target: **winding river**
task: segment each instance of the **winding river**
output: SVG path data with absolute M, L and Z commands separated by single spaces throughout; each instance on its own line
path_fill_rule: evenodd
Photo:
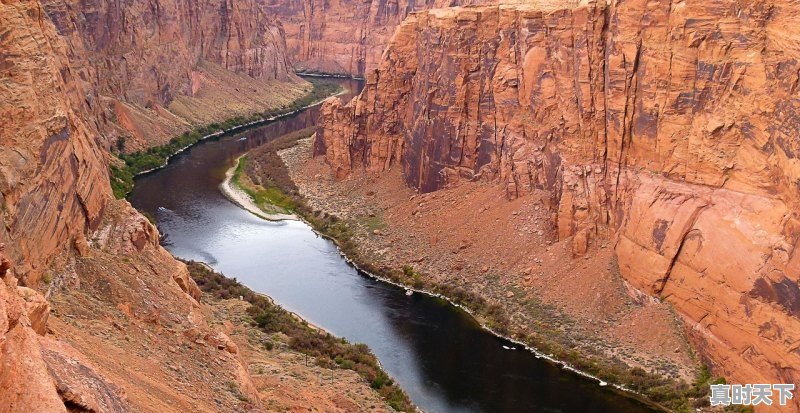
M 297 221 L 275 223 L 261 220 L 228 201 L 217 189 L 226 172 L 239 155 L 276 137 L 314 124 L 318 111 L 316 107 L 236 135 L 210 139 L 174 157 L 167 167 L 138 178 L 130 199 L 134 206 L 154 215 L 165 238 L 165 246 L 177 257 L 205 262 L 230 277 L 234 277 L 256 291 L 268 294 L 284 307 L 339 336 L 369 345 L 387 371 L 422 409 L 428 412 L 612 412 L 627 413 L 652 411 L 644 405 L 541 359 L 526 351 L 504 349 L 515 345 L 485 332 L 468 314 L 442 300 L 418 294 L 408 297 L 401 288 L 372 279 L 349 266 L 332 243 L 318 236 L 306 225 Z M 351 91 L 361 90 L 362 82 L 348 79 L 337 79 Z

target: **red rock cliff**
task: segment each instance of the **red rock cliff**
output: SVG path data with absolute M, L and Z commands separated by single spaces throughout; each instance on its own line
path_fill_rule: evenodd
M 74 396 L 73 405 L 97 411 L 121 411 L 125 409 L 124 396 L 103 378 L 77 353 L 46 336 L 50 305 L 38 291 L 18 284 L 18 279 L 29 286 L 35 286 L 43 273 L 61 255 L 87 246 L 86 235 L 98 227 L 111 197 L 103 154 L 94 139 L 97 130 L 83 121 L 89 109 L 66 57 L 66 45 L 43 14 L 39 3 L 32 1 L 11 1 L 0 4 L 0 94 L 0 195 L 3 207 L 0 236 L 0 259 L 0 404 L 4 411 L 66 411 L 65 403 Z M 92 388 L 90 392 L 74 387 L 77 381 Z
M 404 0 L 372 0 L 364 1 L 342 0 L 329 1 L 317 0 L 290 1 L 280 0 L 260 0 L 268 9 L 270 14 L 279 17 L 286 32 L 287 52 L 295 68 L 302 71 L 347 75 L 361 75 L 375 68 L 397 25 L 411 12 L 433 8 L 472 4 L 484 4 L 494 2 L 490 0 L 426 0 L 422 1 Z
M 127 138 L 127 151 L 158 144 L 191 128 L 210 123 L 262 112 L 289 102 L 302 94 L 308 84 L 294 76 L 287 62 L 283 29 L 254 1 L 209 0 L 199 1 L 174 0 L 109 2 L 95 1 L 44 0 L 43 5 L 47 15 L 67 42 L 70 62 L 89 94 L 87 98 L 109 146 L 115 145 L 118 135 Z
M 97 129 L 85 120 L 91 110 L 85 98 L 85 93 L 67 59 L 67 47 L 38 7 L 38 2 L 16 1 L 2 5 L 0 40 L 4 53 L 0 57 L 0 146 L 0 193 L 2 197 L 4 225 L 0 231 L 0 242 L 9 243 L 8 257 L 14 263 L 17 277 L 35 284 L 44 267 L 61 251 L 75 240 L 81 239 L 86 232 L 97 227 L 105 206 L 111 197 L 104 155 L 96 143 Z
M 359 167 L 375 172 L 401 166 L 407 184 L 424 192 L 467 181 L 501 182 L 512 199 L 540 189 L 551 192 L 554 227 L 560 239 L 571 240 L 575 254 L 585 254 L 597 238 L 613 238 L 621 273 L 633 287 L 672 303 L 685 320 L 695 344 L 722 374 L 741 382 L 797 382 L 800 378 L 800 287 L 800 222 L 798 142 L 800 103 L 796 97 L 800 68 L 800 8 L 779 0 L 765 2 L 639 0 L 564 4 L 441 9 L 411 14 L 399 27 L 361 95 L 346 105 L 336 98 L 324 104 L 314 152 L 322 155 L 340 177 Z

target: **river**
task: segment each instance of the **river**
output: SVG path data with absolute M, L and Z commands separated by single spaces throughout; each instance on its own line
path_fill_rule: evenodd
M 207 140 L 174 157 L 166 168 L 138 177 L 130 200 L 135 207 L 154 216 L 162 233 L 166 234 L 165 247 L 177 257 L 205 262 L 228 277 L 234 277 L 254 290 L 268 295 L 285 308 L 297 313 L 309 321 L 351 341 L 366 343 L 376 355 L 385 369 L 421 408 L 428 412 L 604 412 L 635 413 L 652 411 L 641 403 L 536 357 L 528 351 L 504 349 L 514 345 L 485 331 L 466 313 L 442 300 L 420 294 L 406 296 L 403 289 L 370 278 L 348 265 L 331 242 L 318 236 L 304 223 L 295 221 L 272 223 L 258 218 L 229 202 L 218 189 L 226 171 L 241 154 L 278 136 L 313 125 L 319 112 L 316 107 L 246 132 Z M 363 86 L 359 80 L 336 79 L 352 92 L 342 97 L 346 99 Z

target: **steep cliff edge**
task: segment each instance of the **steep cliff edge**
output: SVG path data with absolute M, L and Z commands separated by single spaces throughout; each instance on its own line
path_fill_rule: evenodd
M 74 243 L 86 244 L 86 232 L 96 228 L 110 197 L 108 178 L 103 153 L 96 143 L 97 129 L 85 120 L 91 109 L 84 98 L 85 93 L 66 59 L 67 47 L 38 8 L 38 2 L 19 1 L 2 4 L 2 42 L 0 98 L 0 143 L 5 148 L 0 155 L 0 191 L 2 195 L 3 221 L 0 237 L 8 246 L 8 258 L 15 263 L 15 275 L 26 283 L 37 285 L 43 271 L 57 254 Z
M 597 245 L 611 239 L 622 276 L 634 289 L 671 303 L 685 321 L 694 343 L 719 372 L 738 382 L 798 382 L 800 359 L 796 346 L 800 329 L 800 264 L 797 141 L 798 24 L 799 9 L 788 3 L 776 1 L 743 4 L 731 1 L 639 1 L 584 2 L 577 7 L 506 6 L 444 9 L 412 14 L 399 27 L 361 95 L 346 105 L 335 99 L 325 103 L 314 148 L 341 178 L 360 168 L 376 172 L 402 167 L 404 183 L 425 193 L 471 181 L 502 184 L 506 198 L 513 199 L 544 191 L 554 238 L 568 243 L 574 255 L 597 254 Z
M 19 278 L 26 286 L 35 286 L 59 255 L 76 250 L 86 252 L 88 247 L 85 235 L 98 227 L 111 198 L 103 156 L 92 136 L 96 131 L 84 123 L 83 117 L 87 109 L 66 58 L 66 46 L 42 13 L 38 2 L 5 2 L 0 7 L 0 34 L 2 82 L 0 86 L 0 141 L 5 149 L 0 156 L 2 182 L 3 226 L 0 241 L 7 244 L 8 261 L 3 256 L 0 287 L 0 357 L 3 367 L 0 371 L 0 395 L 3 407 L 10 411 L 38 410 L 49 411 L 65 411 L 68 404 L 98 411 L 123 411 L 126 405 L 124 397 L 114 385 L 110 384 L 76 351 L 46 335 L 50 305 L 38 291 L 17 284 Z
M 492 0 L 435 0 L 413 1 L 408 0 L 380 1 L 364 1 L 342 0 L 331 1 L 315 0 L 292 1 L 276 0 L 259 0 L 269 11 L 269 15 L 278 16 L 285 30 L 287 53 L 296 70 L 318 73 L 361 76 L 377 67 L 378 62 L 396 27 L 409 13 L 425 9 L 463 5 L 492 3 Z
M 42 3 L 47 16 L 68 44 L 68 55 L 77 79 L 83 83 L 99 130 L 104 134 L 103 147 L 131 151 L 162 143 L 188 130 L 239 116 L 246 117 L 288 104 L 311 87 L 293 74 L 286 59 L 284 34 L 280 25 L 253 0 L 243 1 L 216 0 L 210 1 L 161 0 L 150 2 L 133 1 L 118 3 L 59 0 L 46 0 Z

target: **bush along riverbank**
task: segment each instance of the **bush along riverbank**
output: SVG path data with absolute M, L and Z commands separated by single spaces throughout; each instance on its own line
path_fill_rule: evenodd
M 724 379 L 713 377 L 705 366 L 698 366 L 697 375 L 692 384 L 647 372 L 641 368 L 632 368 L 618 360 L 610 360 L 601 356 L 577 351 L 570 343 L 559 340 L 557 333 L 546 330 L 525 332 L 523 328 L 515 328 L 506 309 L 461 286 L 437 283 L 411 266 L 400 263 L 390 266 L 378 264 L 362 254 L 357 243 L 355 229 L 360 223 L 346 221 L 326 212 L 310 208 L 290 176 L 288 169 L 278 153 L 296 144 L 299 139 L 310 136 L 314 131 L 306 130 L 279 139 L 256 148 L 248 154 L 248 161 L 241 167 L 252 181 L 281 192 L 292 200 L 292 212 L 299 216 L 321 234 L 333 240 L 339 247 L 343 255 L 358 268 L 373 276 L 389 282 L 440 297 L 469 312 L 486 328 L 495 334 L 509 339 L 527 347 L 540 356 L 562 365 L 567 369 L 602 382 L 612 384 L 615 390 L 639 399 L 657 409 L 680 412 L 688 412 L 708 406 L 709 384 L 722 383 Z M 547 308 L 540 306 L 536 309 L 546 318 L 549 313 Z
M 368 382 L 371 388 L 378 392 L 388 405 L 396 411 L 405 412 L 415 412 L 416 408 L 405 393 L 381 368 L 376 358 L 366 345 L 350 343 L 344 339 L 335 337 L 328 333 L 312 326 L 295 315 L 274 304 L 270 299 L 263 295 L 254 292 L 237 281 L 212 270 L 204 264 L 189 261 L 187 265 L 191 275 L 201 290 L 217 299 L 241 299 L 250 304 L 247 310 L 251 324 L 269 335 L 279 333 L 288 337 L 288 344 L 291 349 L 312 357 L 317 365 L 330 369 L 352 369 Z M 261 343 L 268 351 L 275 344 L 271 341 Z
M 261 210 L 268 214 L 282 213 L 287 214 L 295 214 L 302 205 L 297 201 L 302 201 L 298 189 L 294 184 L 278 153 L 295 145 L 299 139 L 307 138 L 314 133 L 314 127 L 309 127 L 277 138 L 257 148 L 240 158 L 232 177 L 231 182 L 239 189 L 246 193 Z
M 164 166 L 173 155 L 209 137 L 221 136 L 226 133 L 260 125 L 277 117 L 291 113 L 318 102 L 341 91 L 340 85 L 325 79 L 308 79 L 313 86 L 311 92 L 297 99 L 289 105 L 273 108 L 268 111 L 248 117 L 239 116 L 220 123 L 214 123 L 207 125 L 173 138 L 165 145 L 155 146 L 142 151 L 127 154 L 123 153 L 117 154 L 118 162 L 113 163 L 110 167 L 110 179 L 113 192 L 116 198 L 120 199 L 125 197 L 132 191 L 135 176 Z M 124 147 L 124 138 L 120 138 L 117 146 L 121 151 Z

